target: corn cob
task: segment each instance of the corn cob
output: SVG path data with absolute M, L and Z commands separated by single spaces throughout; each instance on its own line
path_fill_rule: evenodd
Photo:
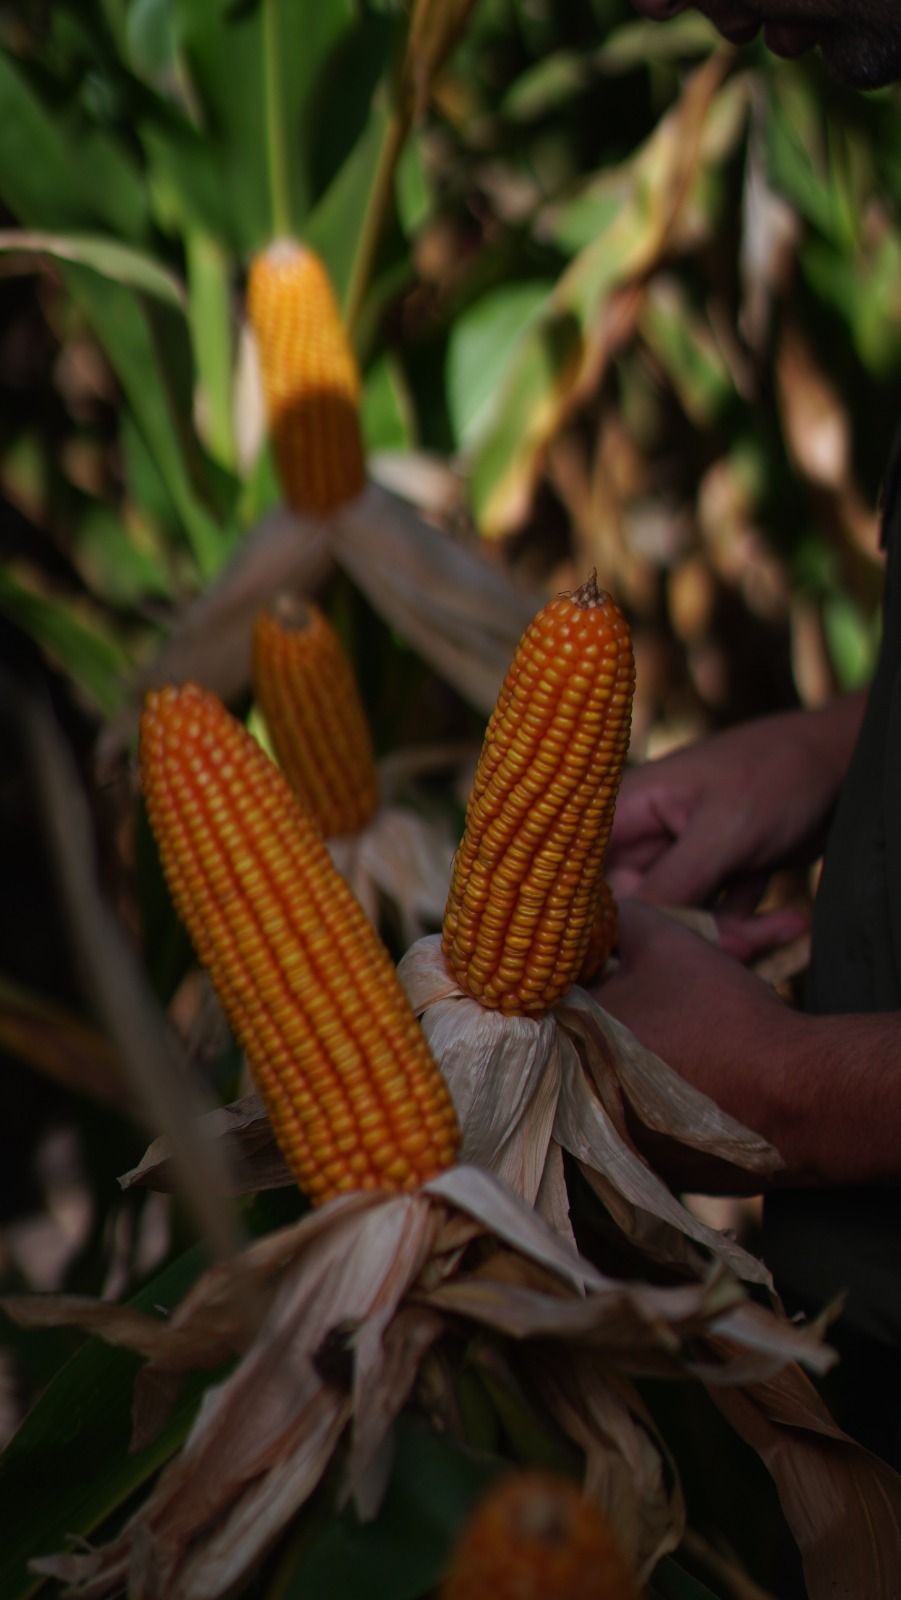
M 558 596 L 539 612 L 521 639 L 488 726 L 467 811 L 465 832 L 456 856 L 444 922 L 443 947 L 449 970 L 462 989 L 488 1007 L 533 1015 L 545 1011 L 570 988 L 583 966 L 602 880 L 603 862 L 629 737 L 634 668 L 629 630 L 622 613 L 593 577 L 572 594 Z
M 501 1480 L 477 1506 L 455 1549 L 439 1600 L 639 1600 L 639 1587 L 619 1544 L 599 1507 L 570 1483 L 543 1471 L 520 1471 Z
M 599 899 L 595 911 L 588 943 L 577 981 L 582 985 L 588 984 L 598 976 L 606 964 L 616 944 L 618 928 L 618 914 L 617 903 L 607 882 L 602 880 L 599 889 Z
M 359 416 L 359 373 L 326 270 L 316 254 L 294 240 L 279 240 L 253 259 L 247 280 L 247 312 L 258 343 L 264 392 L 285 502 L 298 511 L 322 517 L 361 493 L 366 475 Z
M 253 643 L 253 686 L 279 761 L 289 783 L 326 838 L 362 831 L 378 807 L 379 791 L 370 732 L 350 664 L 334 629 L 315 605 L 284 594 L 256 618 Z
M 410 1190 L 453 1163 L 458 1141 L 456 1118 L 447 1088 L 396 976 L 392 961 L 329 858 L 325 844 L 274 764 L 216 697 L 193 684 L 148 695 L 142 720 L 140 758 L 147 809 L 173 899 L 217 991 L 266 1104 L 276 1137 L 299 1185 L 317 1203 L 350 1189 Z

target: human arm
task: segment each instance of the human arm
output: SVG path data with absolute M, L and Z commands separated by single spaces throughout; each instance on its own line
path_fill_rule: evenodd
M 728 955 L 654 908 L 627 901 L 620 906 L 619 969 L 592 990 L 601 1004 L 633 1031 L 639 1040 L 741 1122 L 763 1135 L 782 1154 L 786 1169 L 776 1181 L 782 1186 L 895 1184 L 901 1180 L 901 1016 L 895 1013 L 814 1016 L 794 1011 L 763 982 Z M 741 1185 L 725 1182 L 725 1172 L 683 1152 L 677 1167 L 665 1146 L 649 1138 L 641 1142 L 676 1188 L 739 1192 Z
M 786 712 L 741 725 L 655 761 L 628 769 L 621 786 L 607 858 L 607 875 L 617 895 L 633 895 L 649 903 L 684 906 L 707 906 L 751 875 L 761 887 L 767 876 L 782 865 L 812 861 L 821 849 L 823 835 L 859 729 L 866 697 L 860 693 L 844 696 L 823 710 Z M 748 898 L 739 896 L 736 906 L 748 910 Z

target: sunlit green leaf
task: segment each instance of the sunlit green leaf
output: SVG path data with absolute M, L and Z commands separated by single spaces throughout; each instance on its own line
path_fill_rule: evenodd
M 187 236 L 189 303 L 188 313 L 198 386 L 195 402 L 199 430 L 212 455 L 227 469 L 235 465 L 235 443 L 233 434 L 232 383 L 233 362 L 231 262 L 215 238 L 195 228 Z
M 552 285 L 544 280 L 508 284 L 490 292 L 465 311 L 453 324 L 448 345 L 446 382 L 448 407 L 458 446 L 471 446 L 484 430 L 512 354 L 547 298 Z
M 153 257 L 111 238 L 98 235 L 60 235 L 36 230 L 11 229 L 0 231 L 0 253 L 21 253 L 26 256 L 48 256 L 90 267 L 104 277 L 154 296 L 174 307 L 181 308 L 185 299 L 184 288 L 177 276 Z
M 368 450 L 405 450 L 412 445 L 410 403 L 396 363 L 386 354 L 378 358 L 367 370 L 363 391 L 361 412 L 363 432 Z

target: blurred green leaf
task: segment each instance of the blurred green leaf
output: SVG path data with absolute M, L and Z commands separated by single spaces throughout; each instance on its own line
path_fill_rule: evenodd
M 361 412 L 363 433 L 368 450 L 408 450 L 412 445 L 410 401 L 396 362 L 387 354 L 383 354 L 367 369 L 363 390 Z
M 19 222 L 26 226 L 66 232 L 102 223 L 127 242 L 140 243 L 146 230 L 146 200 L 138 172 L 109 137 L 93 129 L 77 129 L 50 115 L 9 57 L 0 53 L 0 196 Z
M 388 109 L 382 106 L 374 108 L 364 131 L 350 155 L 307 219 L 304 229 L 304 238 L 325 260 L 340 303 L 345 302 L 360 241 L 361 227 L 379 164 L 389 122 Z
M 430 204 L 428 182 L 421 143 L 414 135 L 406 143 L 399 159 L 396 174 L 396 198 L 399 219 L 404 232 L 409 237 L 414 236 L 428 216 Z
M 225 539 L 196 493 L 183 456 L 179 427 L 169 403 L 167 382 L 159 364 L 157 340 L 145 308 L 130 290 L 102 279 L 84 267 L 69 266 L 63 269 L 72 292 L 86 312 L 94 331 L 122 385 L 124 393 L 180 519 L 201 574 L 209 578 L 217 569 L 225 552 Z
M 842 690 L 855 690 L 866 686 L 872 679 L 878 647 L 880 629 L 877 619 L 866 617 L 849 596 L 839 593 L 830 597 L 825 603 L 823 617 L 825 632 L 831 658 Z
M 268 243 L 280 222 L 295 234 L 300 231 L 314 191 L 310 174 L 311 144 L 303 129 L 308 97 L 320 80 L 324 62 L 348 25 L 354 11 L 349 0 L 305 8 L 302 25 L 290 0 L 267 0 L 251 7 L 236 8 L 226 0 L 173 0 L 178 38 L 200 103 L 206 144 L 215 156 L 234 246 L 245 258 Z M 287 199 L 288 215 L 278 220 L 273 209 L 273 158 L 279 170 L 278 186 Z
M 700 428 L 708 426 L 734 394 L 734 386 L 730 372 L 711 331 L 689 307 L 684 294 L 675 280 L 658 278 L 652 290 L 646 298 L 639 319 L 639 330 L 665 369 L 687 413 Z
M 454 320 L 448 343 L 446 377 L 448 407 L 457 447 L 471 447 L 484 431 L 511 358 L 524 334 L 548 299 L 552 284 L 544 280 L 506 284 L 486 294 Z
M 147 293 L 176 308 L 182 308 L 185 301 L 184 287 L 176 275 L 150 255 L 110 238 L 94 235 L 60 235 L 34 230 L 0 230 L 0 253 L 46 256 L 87 266 L 110 280 Z
M 16 578 L 10 570 L 0 568 L 0 612 L 24 630 L 72 680 L 104 715 L 111 715 L 120 701 L 127 668 L 127 658 L 121 646 L 96 623 L 80 620 L 72 601 L 41 594 Z
M 172 0 L 131 0 L 126 12 L 125 23 L 125 38 L 129 61 L 134 71 L 147 81 L 156 82 L 175 69 L 177 57 L 177 45 L 173 23 L 173 11 Z
M 231 262 L 214 236 L 194 228 L 187 235 L 189 306 L 188 315 L 198 388 L 195 394 L 198 428 L 211 454 L 226 470 L 235 466 L 235 444 L 233 431 L 232 384 L 233 364 Z
M 82 578 L 94 594 L 114 605 L 129 605 L 151 598 L 170 598 L 172 591 L 172 581 L 161 552 L 149 526 L 137 524 L 135 516 L 126 528 L 121 513 L 103 502 L 94 501 L 87 505 L 73 536 L 72 558 Z

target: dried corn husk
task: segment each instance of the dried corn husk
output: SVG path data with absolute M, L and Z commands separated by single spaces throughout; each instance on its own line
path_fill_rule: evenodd
M 582 1258 L 501 1182 L 479 1169 L 458 1166 L 409 1196 L 341 1196 L 300 1222 L 248 1246 L 236 1261 L 211 1268 L 166 1321 L 88 1300 L 7 1297 L 2 1308 L 26 1326 L 76 1323 L 148 1357 L 136 1397 L 136 1430 L 143 1441 L 162 1423 L 178 1374 L 240 1355 L 232 1375 L 209 1391 L 184 1447 L 114 1541 L 101 1549 L 40 1559 L 34 1569 L 70 1584 L 72 1594 L 98 1597 L 124 1585 L 150 1600 L 213 1600 L 238 1586 L 316 1486 L 340 1447 L 345 1491 L 363 1517 L 375 1515 L 385 1486 L 391 1425 L 414 1391 L 420 1364 L 448 1327 L 475 1326 L 505 1337 L 533 1397 L 586 1452 L 587 1487 L 614 1514 L 629 1556 L 645 1577 L 681 1536 L 685 1514 L 671 1462 L 630 1382 L 633 1375 L 661 1375 L 727 1383 L 766 1382 L 797 1358 L 822 1372 L 833 1359 L 817 1335 L 746 1301 L 733 1277 L 715 1271 L 705 1282 L 666 1288 L 608 1278 Z M 248 1303 L 266 1306 L 260 1323 L 248 1330 Z

